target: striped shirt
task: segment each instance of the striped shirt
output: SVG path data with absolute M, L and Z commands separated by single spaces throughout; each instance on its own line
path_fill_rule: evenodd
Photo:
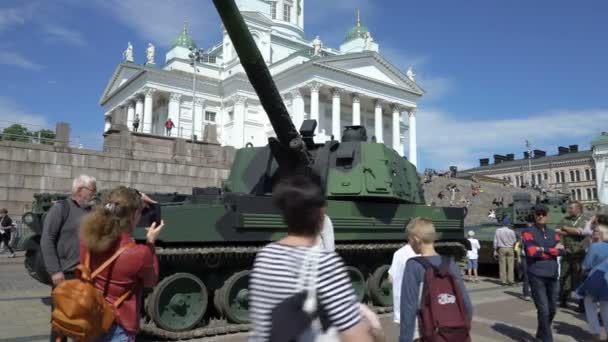
M 277 243 L 271 243 L 258 252 L 250 278 L 250 315 L 254 330 L 249 342 L 268 341 L 272 323 L 271 319 L 272 311 L 282 301 L 296 293 L 297 284 L 304 259 L 311 247 L 291 246 L 284 245 Z M 317 284 L 317 295 L 319 302 L 327 311 L 328 318 L 332 325 L 340 331 L 348 330 L 360 321 L 359 305 L 342 260 L 335 252 L 322 251 L 320 256 Z

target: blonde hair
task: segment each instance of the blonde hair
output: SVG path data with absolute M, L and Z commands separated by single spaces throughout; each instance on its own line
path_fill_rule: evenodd
M 133 189 L 121 186 L 109 192 L 102 201 L 102 203 L 96 206 L 91 213 L 87 214 L 82 220 L 80 227 L 80 236 L 83 242 L 91 253 L 101 253 L 106 251 L 112 247 L 120 236 L 122 232 L 128 232 L 131 228 L 133 224 L 132 220 L 134 215 L 141 207 L 142 204 L 140 194 Z
M 408 223 L 406 227 L 406 231 L 408 236 L 415 236 L 421 240 L 425 243 L 432 243 L 436 240 L 436 235 L 435 228 L 431 219 L 420 217 L 416 217 Z

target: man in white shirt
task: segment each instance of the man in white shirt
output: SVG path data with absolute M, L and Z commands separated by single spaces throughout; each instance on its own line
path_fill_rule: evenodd
M 394 253 L 391 266 L 388 272 L 389 274 L 389 281 L 391 281 L 393 289 L 393 310 L 395 323 L 400 323 L 400 319 L 401 285 L 406 264 L 409 259 L 417 256 L 410 245 L 406 244 Z

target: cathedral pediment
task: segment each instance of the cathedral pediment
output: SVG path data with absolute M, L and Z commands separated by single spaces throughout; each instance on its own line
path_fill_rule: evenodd
M 369 78 L 378 81 L 402 88 L 414 93 L 422 95 L 425 91 L 417 85 L 415 81 L 411 79 L 378 53 L 370 51 L 355 53 L 343 55 L 327 57 L 316 60 L 317 63 L 337 68 Z
M 102 95 L 100 102 L 102 102 L 112 93 L 123 85 L 127 83 L 145 71 L 142 68 L 135 64 L 131 63 L 123 63 L 118 66 L 115 70 Z

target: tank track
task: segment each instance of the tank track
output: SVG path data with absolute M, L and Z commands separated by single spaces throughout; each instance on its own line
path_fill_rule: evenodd
M 183 340 L 246 332 L 252 328 L 251 324 L 237 324 L 231 323 L 223 319 L 212 319 L 203 327 L 196 328 L 188 331 L 178 332 L 169 331 L 159 327 L 150 319 L 142 319 L 140 323 L 141 332 L 151 337 L 157 338 L 160 340 Z M 186 260 L 193 258 L 201 258 L 211 263 L 218 257 L 226 257 L 242 259 L 252 258 L 264 246 L 222 246 L 224 247 L 178 248 L 156 247 L 156 254 L 162 259 L 166 258 L 175 260 L 175 258 Z M 345 256 L 352 254 L 364 254 L 394 251 L 403 246 L 403 243 L 366 243 L 344 244 L 337 243 L 336 250 L 340 255 Z M 389 313 L 393 311 L 393 307 L 371 307 L 372 311 L 378 314 Z M 463 248 L 461 244 L 457 243 L 448 242 L 440 244 L 442 247 L 459 248 Z
M 218 319 L 216 320 L 212 320 L 207 326 L 183 332 L 174 332 L 162 329 L 155 325 L 154 322 L 142 320 L 140 323 L 140 328 L 141 332 L 147 335 L 158 338 L 161 340 L 186 340 L 190 339 L 223 335 L 247 332 L 252 328 L 252 324 L 236 324 L 230 323 L 225 320 Z M 378 314 L 389 313 L 393 311 L 393 307 L 372 307 L 371 310 Z

